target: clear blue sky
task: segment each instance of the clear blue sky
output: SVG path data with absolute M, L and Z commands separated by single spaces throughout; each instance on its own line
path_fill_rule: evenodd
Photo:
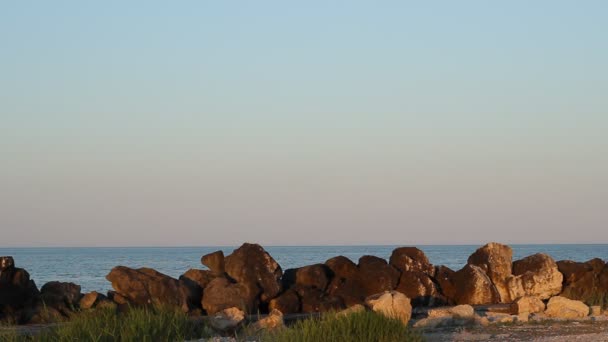
M 365 244 L 590 242 L 608 241 L 608 1 L 454 1 L 400 2 L 316 1 L 294 2 L 242 1 L 140 1 L 6 1 L 0 10 L 0 246 L 236 245 L 246 240 L 266 244 Z

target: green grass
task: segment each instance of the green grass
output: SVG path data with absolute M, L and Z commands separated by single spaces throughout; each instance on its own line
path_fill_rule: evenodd
M 133 308 L 122 314 L 118 314 L 112 309 L 101 309 L 79 314 L 69 323 L 60 325 L 50 329 L 32 338 L 37 341 L 61 342 L 68 341 L 94 341 L 101 342 L 118 341 L 122 342 L 133 341 L 181 341 L 211 336 L 211 331 L 205 326 L 198 322 L 194 321 L 180 311 L 167 308 L 157 307 L 153 308 Z M 9 337 L 8 341 L 17 341 Z M 21 337 L 20 340 L 26 340 L 26 337 Z
M 320 318 L 312 318 L 300 321 L 290 327 L 274 332 L 267 333 L 260 336 L 262 342 L 331 342 L 335 341 L 364 342 L 394 342 L 401 341 L 408 342 L 423 341 L 422 335 L 410 329 L 398 320 L 388 318 L 372 312 L 361 312 L 343 316 L 339 316 L 332 314 L 327 314 Z

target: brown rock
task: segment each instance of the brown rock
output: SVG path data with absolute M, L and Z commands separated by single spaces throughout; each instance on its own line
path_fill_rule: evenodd
M 433 281 L 427 274 L 419 271 L 404 271 L 402 273 L 396 290 L 404 294 L 411 299 L 412 306 L 416 307 L 423 306 L 436 306 L 445 304 L 445 301 L 439 290 L 437 285 Z
M 270 312 L 268 316 L 259 320 L 252 325 L 252 328 L 256 331 L 262 330 L 266 330 L 270 331 L 280 329 L 285 327 L 283 317 L 283 313 L 280 311 L 275 309 Z
M 204 294 L 202 302 L 202 307 L 208 314 L 212 315 L 225 309 L 236 307 L 248 313 L 256 313 L 258 305 L 257 298 L 258 292 L 251 292 L 250 287 L 240 283 L 234 283 L 223 277 L 213 279 L 204 290 Z
M 79 302 L 79 307 L 82 309 L 90 309 L 96 306 L 100 303 L 105 301 L 109 301 L 107 297 L 95 291 L 91 291 L 93 292 L 88 293 L 81 297 L 80 301 Z
M 454 301 L 458 304 L 468 304 L 473 305 L 498 303 L 500 298 L 496 289 L 490 279 L 482 269 L 476 266 L 468 264 L 462 269 L 454 273 L 451 279 L 455 289 L 455 294 Z
M 335 278 L 354 279 L 357 273 L 357 265 L 349 259 L 343 256 L 337 256 L 326 261 L 325 264 L 332 271 Z
M 440 291 L 444 296 L 448 304 L 454 304 L 456 296 L 456 290 L 455 286 L 452 281 L 455 271 L 445 266 L 441 265 L 435 267 L 435 280 L 439 286 Z
M 201 259 L 201 262 L 204 266 L 208 267 L 211 272 L 217 275 L 222 275 L 225 271 L 225 260 L 223 252 L 221 250 L 203 256 Z
M 456 306 L 442 307 L 430 309 L 427 314 L 428 318 L 438 318 L 442 317 L 461 318 L 474 318 L 475 314 L 474 308 L 469 305 L 458 305 Z
M 179 307 L 186 312 L 191 308 L 187 304 L 192 301 L 188 299 L 187 288 L 177 280 L 154 270 L 149 268 L 132 269 L 124 266 L 116 266 L 106 277 L 112 284 L 112 286 L 118 294 L 127 299 L 129 303 L 136 305 L 146 305 L 157 304 L 174 306 Z
M 548 303 L 544 314 L 548 317 L 554 318 L 573 319 L 586 317 L 589 313 L 589 307 L 580 301 L 567 299 L 567 298 L 559 296 L 551 298 Z
M 584 301 L 593 301 L 597 297 L 601 296 L 608 297 L 608 268 L 602 260 L 596 258 L 583 263 L 566 260 L 557 262 L 558 268 L 563 275 L 563 289 L 560 295 L 572 299 Z
M 357 278 L 359 284 L 365 291 L 366 297 L 374 294 L 381 293 L 385 291 L 390 291 L 396 288 L 400 275 L 398 270 L 388 264 L 384 259 L 373 256 L 364 256 L 359 259 Z
M 334 277 L 326 291 L 329 295 L 337 297 L 341 299 L 347 307 L 363 303 L 367 292 L 357 279 L 349 279 Z
M 390 265 L 403 272 L 408 271 L 424 273 L 433 278 L 435 269 L 430 263 L 423 251 L 415 247 L 401 247 L 393 250 L 389 262 Z
M 297 294 L 294 290 L 288 290 L 277 297 L 273 299 L 269 302 L 269 311 L 277 310 L 285 314 L 289 314 L 298 313 L 301 311 L 301 307 L 300 300 Z
M 544 302 L 537 297 L 533 296 L 525 296 L 516 300 L 511 306 L 513 313 L 517 314 L 528 313 L 528 314 L 544 312 L 545 310 L 545 306 Z
M 340 311 L 346 307 L 343 302 L 339 297 L 328 295 L 316 288 L 300 287 L 302 288 L 296 288 L 297 293 L 300 298 L 301 304 L 301 313 L 318 313 L 334 311 Z
M 216 273 L 206 270 L 191 269 L 179 277 L 180 285 L 184 288 L 184 292 L 188 300 L 188 305 L 192 311 L 192 309 L 200 309 L 204 288 L 214 279 L 218 277 Z
M 556 262 L 549 256 L 542 253 L 538 253 L 514 262 L 513 265 L 513 276 L 508 279 L 508 288 L 510 293 L 510 297 L 514 300 L 526 295 L 531 296 L 536 296 L 542 299 L 547 299 L 560 293 L 562 288 L 563 275 L 559 272 Z
M 245 319 L 245 313 L 237 307 L 231 307 L 220 311 L 214 314 L 208 318 L 208 322 L 211 327 L 217 331 L 224 332 L 234 331 L 238 327 L 242 324 Z
M 381 314 L 387 317 L 401 320 L 404 324 L 408 324 L 412 313 L 412 307 L 409 299 L 402 293 L 395 291 L 387 291 L 382 293 L 376 294 L 365 299 L 366 306 L 370 308 L 373 311 Z
M 304 286 L 319 289 L 323 291 L 328 287 L 331 271 L 326 265 L 322 264 L 313 265 L 302 267 L 296 270 L 295 277 L 295 281 L 296 285 Z
M 468 264 L 474 265 L 480 267 L 489 277 L 495 286 L 500 296 L 500 302 L 505 303 L 512 302 L 508 288 L 507 280 L 512 274 L 512 250 L 509 246 L 497 243 L 490 243 L 478 249 L 468 259 Z
M 260 301 L 266 303 L 271 299 L 277 296 L 281 291 L 281 285 L 280 280 L 282 275 L 282 271 L 279 265 L 260 245 L 245 243 L 231 254 L 225 258 L 225 270 L 228 275 L 239 283 L 248 287 L 250 292 L 254 292 L 259 291 Z

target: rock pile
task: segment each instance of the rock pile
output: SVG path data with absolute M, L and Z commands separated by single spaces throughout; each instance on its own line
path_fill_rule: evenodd
M 380 312 L 394 312 L 404 322 L 410 319 L 412 308 L 455 306 L 431 311 L 422 325 L 433 326 L 456 322 L 489 322 L 514 320 L 527 320 L 530 315 L 543 315 L 550 317 L 580 318 L 589 315 L 590 309 L 582 301 L 590 303 L 596 298 L 608 298 L 608 265 L 598 258 L 584 263 L 569 261 L 555 262 L 549 255 L 538 253 L 513 262 L 511 247 L 497 243 L 490 243 L 478 249 L 469 257 L 465 266 L 456 271 L 444 266 L 433 266 L 421 250 L 414 247 L 402 247 L 394 250 L 388 260 L 370 255 L 362 256 L 356 263 L 343 256 L 336 256 L 322 263 L 284 270 L 259 244 L 245 243 L 226 256 L 220 251 L 204 255 L 200 261 L 208 269 L 190 269 L 177 279 L 148 268 L 133 269 L 123 266 L 114 267 L 107 276 L 114 290 L 105 295 L 95 292 L 82 294 L 79 286 L 71 283 L 49 282 L 38 290 L 26 271 L 15 267 L 12 257 L 0 257 L 0 319 L 12 319 L 19 322 L 40 322 L 50 319 L 68 319 L 77 311 L 103 306 L 117 307 L 155 305 L 170 305 L 194 315 L 204 314 L 218 318 L 218 324 L 223 323 L 227 312 L 242 312 L 246 314 L 274 313 L 271 317 L 259 325 L 280 326 L 284 315 L 299 313 L 316 313 L 354 308 L 343 312 L 357 311 L 364 308 Z M 507 312 L 493 312 L 482 319 L 472 312 L 474 306 L 503 305 Z M 594 307 L 592 311 L 596 316 L 601 308 Z

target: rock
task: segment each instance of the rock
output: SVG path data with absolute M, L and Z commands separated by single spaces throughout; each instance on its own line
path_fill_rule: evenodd
M 347 258 L 343 256 L 337 256 L 326 261 L 325 264 L 331 271 L 333 273 L 333 277 L 325 291 L 330 295 L 341 298 L 345 305 L 348 307 L 358 304 L 362 304 L 367 294 L 367 290 L 359 283 L 358 270 L 357 265 Z
M 385 292 L 376 294 L 366 298 L 365 302 L 367 307 L 371 310 L 387 317 L 401 320 L 404 324 L 408 324 L 412 313 L 412 307 L 410 303 L 410 299 L 400 292 L 394 291 L 385 291 Z
M 250 292 L 259 292 L 259 298 L 262 303 L 266 303 L 271 299 L 277 296 L 281 291 L 281 286 L 280 281 L 282 274 L 282 270 L 278 263 L 258 244 L 253 244 L 245 243 L 231 254 L 225 258 L 225 270 L 228 275 L 239 283 L 248 287 Z
M 464 268 L 456 272 L 452 276 L 451 283 L 453 284 L 455 293 L 454 296 L 454 300 L 456 304 L 468 304 L 473 305 L 498 303 L 500 297 L 496 289 L 490 279 L 480 267 L 468 264 Z
M 297 294 L 294 290 L 288 290 L 277 297 L 273 299 L 269 302 L 269 311 L 277 310 L 285 314 L 290 314 L 297 313 L 301 312 L 301 307 L 300 300 Z
M 501 313 L 496 313 L 488 312 L 485 317 L 487 318 L 490 323 L 511 323 L 517 320 L 517 316 L 509 315 L 511 314 Z
M 307 287 L 316 288 L 323 291 L 328 287 L 331 271 L 326 265 L 322 264 L 317 264 L 299 268 L 296 272 L 295 277 L 295 281 L 296 285 L 306 286 Z
M 547 317 L 556 318 L 572 319 L 579 318 L 583 318 L 589 315 L 589 307 L 582 302 L 575 300 L 571 300 L 567 298 L 559 296 L 555 296 L 550 299 L 547 305 L 547 308 L 544 313 Z
M 300 298 L 301 304 L 301 313 L 314 313 L 335 311 L 339 311 L 345 308 L 343 301 L 339 298 L 334 296 L 328 295 L 319 289 L 306 287 L 295 288 Z
M 362 286 L 357 279 L 349 279 L 334 277 L 328 287 L 326 291 L 329 295 L 337 297 L 342 300 L 346 307 L 364 303 L 366 296 L 367 291 Z
M 116 266 L 105 278 L 111 282 L 115 291 L 134 305 L 166 305 L 178 307 L 187 312 L 190 308 L 188 303 L 194 301 L 188 298 L 188 289 L 186 285 L 175 279 L 149 268 L 132 269 L 124 266 Z
M 474 308 L 470 305 L 456 305 L 458 306 L 444 307 L 429 309 L 427 313 L 428 318 L 449 317 L 458 318 L 474 318 L 475 314 Z
M 596 305 L 592 306 L 590 306 L 590 315 L 593 316 L 598 316 L 602 315 L 602 306 Z
M 364 305 L 360 304 L 356 304 L 341 311 L 336 314 L 339 316 L 347 316 L 356 313 L 364 312 L 366 311 L 366 307 Z
M 456 290 L 455 286 L 452 281 L 453 275 L 456 272 L 445 266 L 441 265 L 435 267 L 435 280 L 439 286 L 439 290 L 444 296 L 448 304 L 454 304 L 456 296 Z
M 507 279 L 512 276 L 512 250 L 509 246 L 497 243 L 488 243 L 474 252 L 468 259 L 468 264 L 474 265 L 480 267 L 488 276 L 498 291 L 500 298 L 500 302 L 505 303 L 511 302 L 511 298 L 508 289 Z
M 335 278 L 353 279 L 356 277 L 358 269 L 356 264 L 349 259 L 343 256 L 337 256 L 326 261 L 325 264 L 332 272 Z
M 404 294 L 409 298 L 410 298 L 414 307 L 425 306 L 433 306 L 442 305 L 446 302 L 440 292 L 437 284 L 435 284 L 431 278 L 425 273 L 418 271 L 404 271 L 401 275 L 396 290 Z
M 108 291 L 108 299 L 109 299 L 118 305 L 127 305 L 129 302 L 127 298 L 114 291 Z
M 109 299 L 105 296 L 95 291 L 91 291 L 93 292 L 88 293 L 81 297 L 79 304 L 80 309 L 90 309 L 98 305 L 103 302 L 109 301 Z
M 257 331 L 262 330 L 269 330 L 269 331 L 283 328 L 285 327 L 283 317 L 283 313 L 280 311 L 275 309 L 270 312 L 268 316 L 259 320 L 252 325 L 253 329 Z
M 520 322 L 525 323 L 529 321 L 530 314 L 527 312 L 522 312 L 518 314 L 517 315 L 517 322 Z
M 545 312 L 545 306 L 544 302 L 537 297 L 533 296 L 525 296 L 518 299 L 511 305 L 512 311 L 517 314 L 524 313 L 529 313 L 527 314 Z
M 389 260 L 390 265 L 403 272 L 409 271 L 414 272 L 421 272 L 431 277 L 434 277 L 435 268 L 430 263 L 423 251 L 415 247 L 401 247 L 394 250 L 393 251 Z
M 222 310 L 214 314 L 208 318 L 208 322 L 211 327 L 216 330 L 221 332 L 234 331 L 244 321 L 245 317 L 245 313 L 240 309 L 235 307 L 230 307 Z
M 514 262 L 513 265 L 513 277 L 508 278 L 508 286 L 511 298 L 514 300 L 525 295 L 532 296 L 536 296 L 542 299 L 547 299 L 560 293 L 562 288 L 563 275 L 559 272 L 556 262 L 549 256 L 542 253 L 538 253 Z
M 39 294 L 37 287 L 27 271 L 23 269 L 15 267 L 15 263 L 13 257 L 3 255 L 0 259 L 0 319 L 5 318 L 2 316 L 11 314 L 16 312 L 31 304 Z M 20 317 L 11 317 L 18 321 Z
M 390 291 L 396 288 L 400 275 L 398 270 L 388 264 L 384 259 L 373 256 L 362 256 L 359 260 L 357 275 L 357 279 L 361 287 L 364 289 L 366 297 L 368 296 L 386 291 Z
M 212 280 L 204 290 L 204 295 L 202 301 L 202 307 L 208 314 L 213 315 L 223 310 L 234 307 L 249 313 L 257 313 L 258 304 L 257 299 L 257 291 L 252 293 L 250 287 L 240 283 L 235 283 L 224 277 L 220 277 Z
M 200 309 L 204 288 L 214 279 L 218 277 L 216 273 L 206 270 L 191 269 L 179 277 L 179 281 L 188 300 L 187 306 L 191 309 Z
M 608 297 L 608 267 L 602 260 L 596 258 L 583 263 L 566 260 L 557 262 L 558 268 L 563 275 L 563 289 L 560 295 L 568 298 L 587 302 L 591 302 L 598 297 Z
M 225 260 L 223 252 L 221 250 L 203 256 L 201 259 L 201 263 L 205 266 L 208 267 L 211 272 L 216 275 L 222 275 L 225 271 Z
M 81 297 L 81 287 L 73 283 L 52 281 L 43 285 L 40 291 L 40 297 L 46 306 L 52 307 L 58 310 L 66 315 L 68 311 L 73 312 L 78 305 Z

